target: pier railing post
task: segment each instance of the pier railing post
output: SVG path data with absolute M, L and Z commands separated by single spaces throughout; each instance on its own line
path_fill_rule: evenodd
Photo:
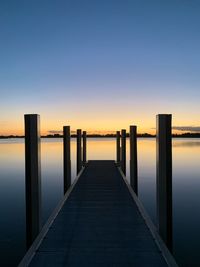
M 83 165 L 84 167 L 87 161 L 87 140 L 86 137 L 87 139 L 87 135 L 86 131 L 83 131 Z
M 26 242 L 27 248 L 29 248 L 39 233 L 41 229 L 41 161 L 40 138 L 40 116 L 36 114 L 27 114 L 24 116 L 25 122 L 25 174 L 26 196 Z
M 121 131 L 121 167 L 122 171 L 124 174 L 125 176 L 126 174 L 126 131 L 127 130 L 123 129 Z
M 82 133 L 81 129 L 77 129 L 77 174 L 81 171 L 82 167 L 82 153 L 81 138 Z
M 171 118 L 172 118 L 171 114 L 158 114 L 157 117 L 156 149 L 157 165 L 157 207 L 158 225 L 158 229 L 159 233 L 163 240 L 166 244 L 169 249 L 172 250 L 172 151 L 171 128 Z
M 130 184 L 137 196 L 138 192 L 138 174 L 137 157 L 137 126 L 130 126 Z
M 70 137 L 70 126 L 64 126 L 63 129 L 63 158 L 64 176 L 64 194 L 65 194 L 71 185 L 71 160 Z
M 116 161 L 118 165 L 120 162 L 120 131 L 116 131 Z

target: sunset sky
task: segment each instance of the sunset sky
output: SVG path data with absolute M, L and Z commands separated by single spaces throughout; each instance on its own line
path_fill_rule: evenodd
M 42 134 L 47 134 L 52 131 L 61 131 L 63 125 L 71 125 L 72 129 L 80 128 L 90 131 L 113 131 L 123 128 L 128 128 L 130 124 L 137 124 L 139 132 L 154 132 L 157 113 L 173 113 L 173 126 L 183 130 L 200 131 L 200 1 L 196 0 L 28 0 L 0 0 L 0 131 L 0 135 L 13 134 L 23 134 L 24 128 L 24 114 L 35 113 L 40 114 Z

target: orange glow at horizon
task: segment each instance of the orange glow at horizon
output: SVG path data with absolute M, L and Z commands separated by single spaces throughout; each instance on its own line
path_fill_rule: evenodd
M 105 134 L 114 133 L 118 130 L 125 129 L 129 132 L 129 125 L 137 125 L 137 132 L 140 134 L 147 133 L 152 134 L 156 133 L 156 114 L 141 114 L 137 116 L 132 114 L 127 113 L 127 115 L 121 114 L 115 114 L 115 116 L 105 116 L 105 114 L 97 114 L 96 117 L 90 116 L 87 114 L 82 114 L 78 117 L 73 114 L 67 118 L 62 114 L 48 114 L 44 113 L 40 115 L 40 123 L 41 135 L 46 135 L 56 133 L 62 134 L 62 130 L 64 125 L 70 125 L 72 134 L 79 128 L 86 131 L 91 134 Z M 0 135 L 24 135 L 24 120 L 23 113 L 15 116 L 8 116 L 4 118 L 4 121 L 0 121 Z M 172 126 L 185 125 L 198 125 L 198 119 L 192 116 L 193 122 L 186 117 L 184 121 L 184 114 L 175 114 L 172 118 Z M 173 134 L 174 133 L 180 134 L 188 131 L 173 130 Z
M 93 127 L 87 126 L 83 127 L 83 125 L 72 126 L 69 124 L 64 124 L 66 125 L 70 125 L 71 127 L 71 132 L 72 134 L 76 133 L 76 129 L 81 129 L 87 131 L 88 134 L 114 134 L 122 129 L 126 129 L 127 133 L 129 133 L 129 126 L 125 127 L 121 127 L 120 123 L 118 127 L 114 125 L 109 128 L 105 127 L 99 127 L 99 124 L 95 129 L 94 125 Z M 0 136 L 6 136 L 13 135 L 20 136 L 24 135 L 24 126 L 18 128 L 13 125 L 11 126 L 13 127 L 2 127 L 0 132 Z M 51 127 L 47 125 L 46 124 L 46 128 L 41 123 L 41 135 L 56 134 L 56 133 L 61 134 L 62 134 L 62 128 L 63 126 L 60 127 L 55 124 L 54 126 L 52 123 Z M 156 127 L 146 127 L 138 126 L 137 129 L 137 133 L 140 134 L 144 134 L 146 133 L 154 135 L 156 134 Z M 188 131 L 172 130 L 173 135 L 174 134 L 180 134 L 185 133 L 190 131 Z M 131 124 L 129 125 L 134 125 L 132 124 Z

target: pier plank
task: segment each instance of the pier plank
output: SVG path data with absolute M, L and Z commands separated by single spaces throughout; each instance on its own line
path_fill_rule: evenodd
M 116 166 L 114 161 L 89 161 L 86 167 L 65 203 L 52 224 L 31 260 L 29 266 L 33 267 L 46 266 L 67 266 L 71 267 L 98 266 L 108 266 L 161 267 L 169 266 L 155 241 L 128 188 Z

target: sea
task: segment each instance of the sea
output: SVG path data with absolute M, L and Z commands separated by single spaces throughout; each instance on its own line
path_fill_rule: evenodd
M 173 164 L 172 173 L 173 177 L 172 188 L 173 194 L 172 198 L 173 202 L 173 254 L 177 262 L 180 267 L 195 267 L 200 266 L 200 259 L 199 255 L 200 247 L 200 139 L 196 138 L 173 138 L 172 145 L 172 160 Z M 24 255 L 26 251 L 25 208 L 25 147 L 23 138 L 11 138 L 9 139 L 0 139 L 0 266 L 17 266 Z M 62 138 L 41 138 L 41 176 L 42 198 L 42 220 L 43 226 L 63 196 L 63 145 Z M 156 206 L 156 138 L 138 138 L 138 194 L 139 198 L 155 226 L 157 225 Z M 87 160 L 101 159 L 116 160 L 116 138 L 87 138 Z M 72 182 L 76 179 L 76 138 L 71 138 Z M 130 157 L 129 142 L 129 138 L 127 138 L 126 164 L 127 174 L 126 178 L 129 183 L 130 178 L 129 163 Z

